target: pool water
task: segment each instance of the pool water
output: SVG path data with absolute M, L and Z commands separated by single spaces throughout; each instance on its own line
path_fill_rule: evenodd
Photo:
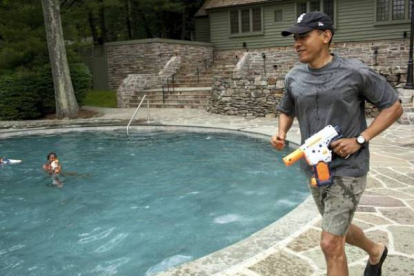
M 305 180 L 298 166 L 286 168 L 281 160 L 284 153 L 272 149 L 268 141 L 235 134 L 164 132 L 143 133 L 130 138 L 114 132 L 96 132 L 35 136 L 0 140 L 0 155 L 13 159 L 23 159 L 21 164 L 0 166 L 0 275 L 151 275 L 178 264 L 196 259 L 239 241 L 277 220 L 302 202 L 309 194 Z M 55 151 L 66 175 L 61 177 L 64 187 L 53 187 L 51 178 L 41 169 L 49 151 Z

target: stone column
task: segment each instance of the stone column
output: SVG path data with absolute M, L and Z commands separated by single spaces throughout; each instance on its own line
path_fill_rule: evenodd
M 410 89 L 404 89 L 404 83 L 402 83 L 397 86 L 396 85 L 396 90 L 402 102 L 403 107 L 404 111 L 403 115 L 401 117 L 398 122 L 402 124 L 414 124 L 414 100 L 413 102 L 414 94 L 414 90 Z

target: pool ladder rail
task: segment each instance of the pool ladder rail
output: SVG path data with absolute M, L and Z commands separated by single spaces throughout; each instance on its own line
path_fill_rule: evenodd
M 136 115 L 138 111 L 145 99 L 147 95 L 144 95 L 134 113 L 129 122 L 127 126 L 127 134 L 129 137 L 129 128 Z M 147 98 L 147 124 L 149 124 L 150 120 L 150 114 L 149 101 Z

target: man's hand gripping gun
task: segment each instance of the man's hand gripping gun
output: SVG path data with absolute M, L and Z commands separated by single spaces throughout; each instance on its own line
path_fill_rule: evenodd
M 312 166 L 314 174 L 311 180 L 311 185 L 315 187 L 324 185 L 328 185 L 332 183 L 332 176 L 328 164 L 332 159 L 332 153 L 328 147 L 332 141 L 341 138 L 339 127 L 335 127 L 328 125 L 317 133 L 307 139 L 303 145 L 283 159 L 285 165 L 290 166 L 304 157 L 308 164 Z

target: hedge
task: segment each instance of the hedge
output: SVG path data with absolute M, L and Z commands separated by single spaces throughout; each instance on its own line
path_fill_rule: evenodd
M 38 107 L 41 100 L 39 93 L 32 88 L 35 84 L 35 78 L 33 74 L 23 74 L 15 73 L 17 74 L 7 75 L 0 77 L 0 120 L 14 120 L 35 119 L 41 117 L 42 114 Z
M 46 66 L 40 69 L 35 73 L 20 73 L 16 72 L 11 74 L 0 76 L 0 120 L 17 120 L 38 119 L 55 112 L 55 98 L 52 74 L 50 66 Z M 91 86 L 92 77 L 86 65 L 82 64 L 75 64 L 70 65 L 71 77 L 75 95 L 80 106 Z

